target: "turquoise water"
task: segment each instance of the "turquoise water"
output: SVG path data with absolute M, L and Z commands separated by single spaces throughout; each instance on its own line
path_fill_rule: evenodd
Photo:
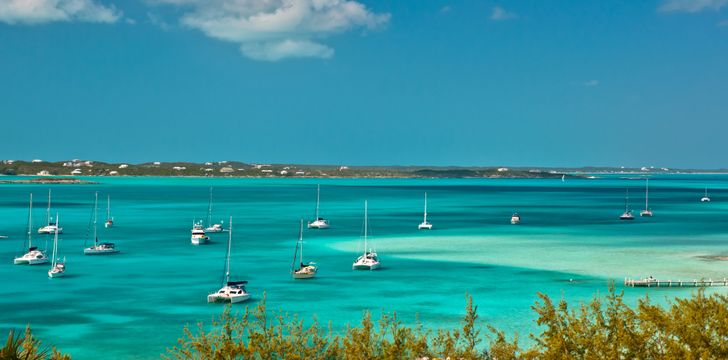
M 712 260 L 710 256 L 728 255 L 728 175 L 662 175 L 650 180 L 651 204 L 656 217 L 627 222 L 616 220 L 623 210 L 625 186 L 630 186 L 633 209 L 642 209 L 645 182 L 615 176 L 593 180 L 409 179 L 335 179 L 317 180 L 170 178 L 91 178 L 98 185 L 0 185 L 0 234 L 10 236 L 0 241 L 0 332 L 31 324 L 37 336 L 79 359 L 92 359 L 102 351 L 107 358 L 156 358 L 181 337 L 183 325 L 209 320 L 222 311 L 224 306 L 206 303 L 206 295 L 219 288 L 227 234 L 211 234 L 212 244 L 195 247 L 189 243 L 191 219 L 206 217 L 208 186 L 215 186 L 214 220 L 235 218 L 232 266 L 233 277 L 250 281 L 248 289 L 258 301 L 266 292 L 269 309 L 297 313 L 308 320 L 315 314 L 322 323 L 331 322 L 336 329 L 359 320 L 364 309 L 394 311 L 406 322 L 413 323 L 417 317 L 430 328 L 455 326 L 463 311 L 465 293 L 472 294 L 486 322 L 512 333 L 537 331 L 531 307 L 538 291 L 571 301 L 586 301 L 596 292 L 605 292 L 610 280 L 620 285 L 623 278 L 653 276 L 667 279 L 728 278 L 728 261 Z M 54 212 L 59 211 L 63 229 L 60 251 L 67 260 L 67 277 L 48 280 L 46 266 L 12 266 L 12 257 L 21 254 L 27 218 L 28 193 L 34 192 L 34 229 L 45 219 L 45 199 L 49 187 L 53 189 Z M 313 219 L 317 183 L 321 184 L 321 215 L 331 220 L 331 230 L 304 230 L 305 256 L 320 265 L 319 277 L 309 281 L 291 281 L 289 271 L 300 218 Z M 115 228 L 99 228 L 101 241 L 114 241 L 123 253 L 111 257 L 82 256 L 95 190 L 102 200 L 111 195 Z M 372 272 L 352 271 L 362 228 L 363 200 L 368 199 L 373 244 L 378 251 L 383 268 Z M 629 289 L 625 289 L 628 303 L 649 292 L 658 303 L 668 297 L 690 295 L 691 289 Z M 433 231 L 418 231 L 424 192 L 428 192 L 429 219 L 434 225 Z M 698 202 L 707 183 L 713 202 L 704 205 Z M 522 225 L 512 226 L 508 221 L 515 210 L 522 215 Z M 41 248 L 53 237 L 34 235 Z M 715 288 L 711 291 L 728 292 L 728 288 Z M 106 204 L 101 201 L 100 218 Z

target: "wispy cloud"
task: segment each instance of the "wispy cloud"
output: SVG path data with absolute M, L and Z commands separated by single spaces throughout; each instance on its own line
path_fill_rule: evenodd
M 496 7 L 493 7 L 491 12 L 490 19 L 494 21 L 500 21 L 518 18 L 516 14 L 512 12 L 510 12 L 499 6 L 494 6 Z
M 601 84 L 599 80 L 593 79 L 594 80 L 589 80 L 583 83 L 584 86 L 591 87 L 595 87 Z
M 377 29 L 388 23 L 391 15 L 374 13 L 357 1 L 347 0 L 271 0 L 267 1 L 245 0 L 156 0 L 156 2 L 180 7 L 184 10 L 179 22 L 184 26 L 199 30 L 210 37 L 239 44 L 241 52 L 246 56 L 255 60 L 276 61 L 288 58 L 304 57 L 329 58 L 334 55 L 334 49 L 323 43 L 324 38 L 358 28 L 369 29 Z
M 122 12 L 112 5 L 108 6 L 97 3 L 92 0 L 0 0 L 0 22 L 4 22 L 10 24 L 37 24 L 58 21 L 77 21 L 101 23 L 113 23 L 118 21 L 122 16 Z
M 728 27 L 728 19 L 725 19 L 720 21 L 716 24 L 718 27 Z
M 450 5 L 446 5 L 440 8 L 440 12 L 445 13 L 447 13 L 451 11 L 452 9 Z
M 172 26 L 163 19 L 163 18 L 156 14 L 152 12 L 147 12 L 147 18 L 150 24 L 154 25 L 165 31 L 169 30 Z
M 659 11 L 666 12 L 680 12 L 697 13 L 706 10 L 719 10 L 728 3 L 728 0 L 663 0 L 662 4 L 658 8 Z

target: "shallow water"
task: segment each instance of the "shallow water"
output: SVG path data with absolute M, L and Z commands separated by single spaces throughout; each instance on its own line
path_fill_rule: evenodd
M 234 218 L 232 277 L 249 280 L 248 289 L 257 301 L 266 294 L 269 309 L 287 311 L 309 319 L 315 314 L 322 323 L 331 322 L 337 330 L 360 319 L 364 309 L 394 311 L 408 324 L 418 318 L 430 328 L 456 326 L 463 311 L 465 293 L 472 294 L 485 321 L 510 333 L 538 331 L 531 308 L 538 291 L 571 301 L 586 301 L 597 292 L 604 293 L 611 280 L 620 288 L 622 278 L 653 276 L 662 279 L 728 278 L 728 261 L 710 260 L 711 256 L 728 255 L 728 175 L 661 175 L 650 180 L 650 203 L 656 217 L 628 222 L 616 220 L 623 210 L 625 187 L 629 187 L 635 215 L 644 205 L 644 181 L 613 176 L 589 180 L 423 179 L 322 179 L 90 178 L 96 185 L 0 185 L 0 234 L 11 238 L 0 240 L 0 332 L 30 324 L 40 338 L 79 359 L 92 359 L 101 351 L 112 358 L 157 358 L 181 336 L 184 325 L 207 321 L 223 311 L 223 306 L 206 303 L 206 295 L 220 287 L 227 234 L 211 234 L 212 244 L 194 247 L 189 243 L 191 220 L 206 217 L 208 186 L 214 186 L 214 220 Z M 34 231 L 44 223 L 47 188 L 53 188 L 53 212 L 58 211 L 63 229 L 60 252 L 67 260 L 67 277 L 47 279 L 48 266 L 14 266 L 11 259 L 21 253 L 26 230 L 28 193 L 34 192 Z M 321 184 L 321 215 L 331 220 L 331 230 L 304 230 L 305 256 L 321 266 L 316 280 L 291 281 L 289 273 L 300 218 L 313 219 L 317 183 Z M 100 241 L 114 241 L 123 253 L 113 256 L 83 257 L 95 190 L 100 194 L 99 217 L 104 218 L 106 194 L 111 195 L 115 228 L 99 227 Z M 362 232 L 363 201 L 368 198 L 372 243 L 380 255 L 383 268 L 374 272 L 351 271 Z M 691 289 L 628 289 L 624 289 L 629 304 L 649 291 L 655 301 L 691 294 Z M 434 225 L 433 231 L 418 231 L 424 191 L 428 191 L 428 217 Z M 34 235 L 36 245 L 51 248 L 51 236 Z M 713 202 L 706 204 L 698 202 L 707 183 Z M 522 215 L 522 224 L 513 227 L 508 221 L 515 210 Z M 715 288 L 711 291 L 728 292 L 728 288 Z

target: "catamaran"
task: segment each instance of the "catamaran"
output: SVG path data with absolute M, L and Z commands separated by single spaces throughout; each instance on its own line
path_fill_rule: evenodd
M 315 220 L 308 223 L 308 229 L 327 229 L 329 226 L 329 221 L 319 216 L 320 196 L 320 185 L 317 185 L 317 196 L 315 216 Z
M 652 217 L 653 213 L 649 207 L 649 179 L 646 179 L 645 198 L 645 209 L 640 212 L 640 216 L 645 217 Z
M 55 278 L 64 276 L 66 267 L 65 266 L 65 261 L 59 261 L 58 254 L 58 231 L 56 231 L 54 237 L 53 249 L 52 256 L 52 264 L 51 268 L 48 272 L 48 276 L 51 278 Z M 56 222 L 59 223 L 59 217 L 56 213 Z
M 418 225 L 418 229 L 425 229 L 429 230 L 433 228 L 431 223 L 427 221 L 427 194 L 425 191 L 424 198 L 424 210 L 423 221 L 422 223 Z
M 368 242 L 368 208 L 367 201 L 365 201 L 364 206 L 364 236 L 363 240 L 364 244 L 364 249 L 363 254 L 356 259 L 352 266 L 352 270 L 374 270 L 380 267 L 380 263 L 376 252 L 368 248 L 367 240 Z
M 110 216 L 110 195 L 107 195 L 107 207 L 106 218 L 105 225 L 104 223 L 105 228 L 109 228 L 113 227 L 114 221 L 113 222 L 113 217 Z
M 250 298 L 250 294 L 246 291 L 245 286 L 248 281 L 230 281 L 230 264 L 231 246 L 233 231 L 233 226 L 232 217 L 230 217 L 229 224 L 229 235 L 227 251 L 225 260 L 225 264 L 222 282 L 223 287 L 215 293 L 207 295 L 208 303 L 214 303 L 219 302 L 232 304 L 246 301 Z
M 193 227 L 191 231 L 192 235 L 191 236 L 191 243 L 194 245 L 200 245 L 206 243 L 209 239 L 205 232 L 205 230 L 201 222 L 193 222 Z
M 30 197 L 29 214 L 27 232 L 28 252 L 21 256 L 14 259 L 14 264 L 17 265 L 25 265 L 23 264 L 32 265 L 43 264 L 48 262 L 48 259 L 44 252 L 40 250 L 32 245 L 32 235 L 33 231 L 32 218 L 32 206 L 33 200 L 31 192 Z
M 625 210 L 623 214 L 618 218 L 621 220 L 634 220 L 634 217 L 631 210 L 629 208 L 629 198 L 628 193 L 629 195 L 628 188 L 626 189 L 625 206 Z
M 511 221 L 511 224 L 515 225 L 520 223 L 521 219 L 520 215 L 518 213 L 514 213 L 511 218 L 510 223 Z
M 210 187 L 209 192 L 209 201 L 207 219 L 207 226 L 205 229 L 206 232 L 213 233 L 223 232 L 224 231 L 223 226 L 223 222 L 217 223 L 212 224 L 212 187 Z
M 309 279 L 315 277 L 317 271 L 317 267 L 314 262 L 304 263 L 303 256 L 303 242 L 302 238 L 303 230 L 303 219 L 300 220 L 299 234 L 298 239 L 294 253 L 293 261 L 291 265 L 291 269 L 292 275 L 294 279 Z M 295 264 L 298 260 L 298 266 Z
M 97 221 L 98 223 L 98 191 L 95 194 L 94 210 L 93 219 L 93 231 L 94 241 L 93 245 L 84 249 L 84 255 L 110 255 L 119 253 L 119 250 L 116 248 L 114 243 L 107 242 L 101 243 L 98 240 Z
M 706 184 L 705 189 L 704 197 L 703 197 L 699 200 L 702 202 L 709 202 L 712 200 L 708 197 L 707 186 Z
M 60 234 L 63 229 L 58 227 L 57 222 L 52 219 L 51 214 L 51 191 L 49 188 L 48 195 L 48 202 L 46 216 L 46 223 L 48 224 L 38 229 L 38 234 L 54 234 L 57 229 Z

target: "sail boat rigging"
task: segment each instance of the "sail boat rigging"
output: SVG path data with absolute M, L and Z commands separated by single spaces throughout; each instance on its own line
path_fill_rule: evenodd
M 317 196 L 315 214 L 315 220 L 308 223 L 308 229 L 327 229 L 329 226 L 329 221 L 319 215 L 320 199 L 320 183 L 317 187 Z
M 292 275 L 294 279 L 309 279 L 315 277 L 317 271 L 317 267 L 314 262 L 304 263 L 303 254 L 303 241 L 302 237 L 303 231 L 303 219 L 300 220 L 299 234 L 298 239 L 294 253 L 293 262 L 292 260 L 291 269 Z M 296 264 L 298 261 L 298 265 Z
M 631 210 L 629 208 L 629 188 L 626 188 L 625 205 L 625 210 L 623 214 L 618 218 L 621 220 L 634 220 L 634 217 Z
M 58 231 L 56 231 L 54 235 L 54 239 L 52 257 L 52 264 L 51 268 L 48 272 L 48 276 L 51 278 L 55 278 L 64 276 L 66 267 L 65 265 L 65 261 L 59 261 L 58 254 Z M 59 217 L 56 213 L 56 223 L 59 223 Z
M 645 196 L 645 209 L 640 212 L 640 216 L 645 217 L 649 217 L 653 216 L 653 212 L 651 210 L 649 206 L 649 179 L 646 179 Z
M 699 200 L 702 202 L 710 202 L 711 200 L 709 196 L 708 195 L 707 186 L 706 184 L 705 189 L 704 197 L 703 197 Z
M 425 229 L 429 230 L 432 229 L 432 224 L 427 221 L 427 192 L 425 192 L 424 195 L 424 205 L 423 222 L 418 225 L 418 229 Z
M 38 229 L 38 234 L 54 234 L 57 229 L 60 234 L 63 229 L 58 226 L 57 221 L 54 221 L 51 215 L 51 188 L 48 191 L 48 202 L 46 212 L 46 225 Z
M 23 255 L 14 259 L 14 265 L 34 265 L 47 263 L 48 259 L 44 252 L 33 246 L 32 243 L 33 226 L 32 221 L 32 211 L 33 197 L 31 192 L 30 196 L 29 207 L 28 223 L 27 230 L 27 252 Z
M 380 267 L 380 263 L 378 259 L 377 253 L 368 248 L 368 204 L 365 199 L 364 206 L 364 236 L 363 240 L 364 244 L 364 249 L 363 254 L 356 259 L 352 266 L 352 270 L 374 270 Z
M 106 218 L 105 225 L 104 223 L 105 228 L 109 228 L 113 227 L 114 222 L 112 217 L 110 215 L 110 195 L 107 195 L 107 205 Z
M 230 266 L 231 248 L 233 232 L 233 224 L 232 217 L 229 218 L 229 236 L 222 281 L 222 288 L 215 293 L 208 295 L 207 299 L 208 303 L 212 303 L 219 302 L 232 304 L 246 301 L 250 298 L 250 294 L 246 291 L 245 286 L 248 281 L 230 281 Z
M 213 233 L 224 232 L 223 226 L 223 222 L 217 223 L 212 223 L 212 212 L 213 196 L 212 192 L 213 188 L 211 186 L 209 189 L 209 201 L 208 206 L 207 223 L 207 227 L 205 228 L 205 232 Z
M 98 240 L 98 231 L 97 227 L 98 217 L 98 192 L 95 192 L 95 196 L 93 216 L 93 233 L 94 241 L 93 245 L 87 248 L 84 248 L 84 255 L 109 255 L 119 253 L 119 250 L 115 247 L 115 243 L 107 242 L 100 243 Z

